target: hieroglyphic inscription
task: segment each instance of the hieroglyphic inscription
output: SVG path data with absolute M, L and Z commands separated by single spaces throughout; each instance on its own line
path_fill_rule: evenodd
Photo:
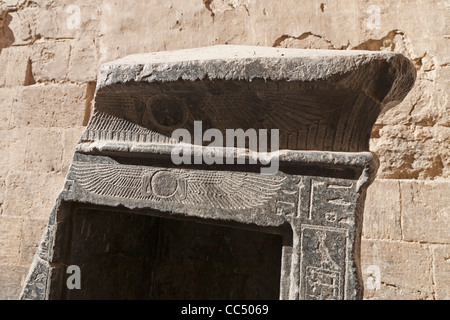
M 333 225 L 337 226 L 348 223 L 352 223 L 351 217 L 351 213 L 354 208 L 355 193 L 354 192 L 354 182 L 349 180 L 325 178 L 300 177 L 298 183 L 288 190 L 283 190 L 277 204 L 277 215 L 299 219 L 304 223 L 323 225 Z
M 279 201 L 277 203 L 277 215 L 282 216 L 287 216 L 285 217 L 293 216 L 296 212 L 296 204 L 291 202 Z
M 336 300 L 343 299 L 346 285 L 347 259 L 348 250 L 347 243 L 348 232 L 352 229 L 354 224 L 356 205 L 358 197 L 353 180 L 320 177 L 299 177 L 298 181 L 290 184 L 292 189 L 282 190 L 277 203 L 277 214 L 284 217 L 289 221 L 300 226 L 301 247 L 300 270 L 301 288 L 300 293 L 302 299 L 329 299 Z
M 302 298 L 308 300 L 340 300 L 344 298 L 345 292 L 345 284 L 347 252 L 347 239 L 348 231 L 344 229 L 304 225 L 301 232 L 301 279 L 300 277 Z
M 319 268 L 312 267 L 308 267 L 306 270 L 307 273 L 306 278 L 306 285 L 305 300 L 341 300 L 340 291 L 341 284 L 340 281 L 340 273 L 332 271 Z
M 313 201 L 310 213 L 312 224 L 316 224 L 344 228 L 354 224 L 354 213 L 356 202 L 357 193 L 355 191 L 355 183 L 351 181 L 345 180 L 331 179 L 328 181 L 324 181 L 313 186 L 312 192 L 317 194 L 319 197 L 312 197 Z
M 298 201 L 297 203 L 298 195 L 298 190 L 296 185 L 287 184 L 292 188 L 282 190 L 278 198 L 276 211 L 277 215 L 286 217 L 287 218 L 297 218 L 297 213 Z
M 301 249 L 302 254 L 300 276 L 302 284 L 303 299 L 338 300 L 343 299 L 345 291 L 348 249 L 347 245 L 348 229 L 353 227 L 356 201 L 355 183 L 350 180 L 326 178 L 310 178 L 304 185 L 309 192 L 300 197 L 305 203 L 301 217 L 302 229 L 301 240 L 302 238 Z

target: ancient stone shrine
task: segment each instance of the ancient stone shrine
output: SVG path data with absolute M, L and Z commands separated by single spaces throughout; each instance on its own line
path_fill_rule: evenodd
M 216 46 L 205 48 L 136 55 L 103 65 L 98 78 L 94 112 L 87 128 L 79 143 L 63 189 L 58 199 L 22 292 L 22 299 L 362 299 L 363 293 L 360 265 L 360 247 L 366 190 L 376 176 L 378 158 L 368 150 L 371 130 L 379 114 L 401 102 L 413 86 L 417 71 L 403 55 L 387 52 L 300 50 L 237 46 Z M 252 147 L 252 138 L 249 133 L 242 150 L 215 146 L 215 156 L 227 154 L 247 161 L 205 163 L 201 157 L 213 139 L 197 139 L 199 123 L 201 131 L 214 130 L 216 143 L 220 132 L 226 141 L 231 129 L 257 133 L 259 146 L 268 145 L 272 154 L 266 155 Z M 68 266 L 77 266 L 81 272 L 81 289 L 67 287 Z M 192 162 L 175 163 L 172 158 L 182 144 L 183 155 Z M 191 134 L 191 141 L 175 139 L 173 133 L 180 128 Z M 266 159 L 276 160 L 277 170 L 271 174 L 263 173 L 271 164 Z M 279 140 L 264 141 L 264 133 L 277 132 Z

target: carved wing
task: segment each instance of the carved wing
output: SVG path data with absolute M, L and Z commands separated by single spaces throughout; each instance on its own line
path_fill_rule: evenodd
M 196 103 L 191 106 L 190 111 L 193 119 L 211 119 L 211 126 L 223 131 L 230 128 L 241 128 L 245 129 L 252 128 L 256 130 L 266 128 L 277 128 L 287 132 L 296 132 L 317 124 L 322 120 L 326 120 L 334 112 L 340 108 L 342 103 L 342 97 L 337 96 L 332 98 L 326 95 L 309 95 L 305 93 L 294 90 L 290 91 L 286 90 L 282 91 L 262 91 L 244 93 L 240 92 L 225 91 L 218 95 L 205 95 L 198 97 Z M 189 126 L 193 126 L 192 122 Z
M 257 174 L 252 174 L 232 172 L 220 172 L 196 171 L 195 172 L 185 173 L 184 175 L 187 182 L 187 194 L 186 201 L 193 204 L 209 204 L 210 206 L 228 209 L 243 209 L 263 206 L 271 199 L 275 196 L 280 189 L 285 178 L 277 176 L 265 176 Z
M 91 192 L 99 195 L 123 198 L 140 199 L 146 199 L 150 197 L 142 195 L 142 179 L 144 168 L 135 166 L 128 166 L 112 164 L 98 164 L 75 162 L 72 167 L 72 169 L 76 176 L 76 179 L 83 188 Z
M 311 96 L 293 91 L 286 91 L 281 94 L 277 94 L 269 91 L 259 91 L 257 95 L 262 101 L 265 101 L 268 106 L 266 122 L 269 127 L 282 128 L 288 131 L 294 131 L 298 130 L 299 126 L 306 128 L 312 125 L 317 125 L 319 121 L 327 118 L 340 107 L 340 98 L 333 99 L 326 96 Z

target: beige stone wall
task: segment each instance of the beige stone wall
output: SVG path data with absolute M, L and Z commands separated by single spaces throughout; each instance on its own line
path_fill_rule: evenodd
M 450 68 L 450 0 L 301 0 L 144 0 L 124 1 L 102 0 L 0 0 L 0 299 L 17 298 L 53 204 L 61 188 L 77 141 L 89 116 L 97 71 L 101 63 L 130 54 L 222 44 L 238 44 L 303 48 L 389 50 L 403 53 L 413 61 L 418 71 L 418 82 L 404 103 L 381 116 L 373 132 L 372 148 L 382 160 L 379 178 L 369 191 L 365 220 L 362 260 L 367 299 L 450 299 L 450 164 L 449 149 L 450 139 L 449 92 Z

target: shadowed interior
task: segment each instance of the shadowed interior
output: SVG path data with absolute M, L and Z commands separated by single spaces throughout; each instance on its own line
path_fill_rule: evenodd
M 181 299 L 218 299 L 222 300 L 241 299 L 262 299 L 277 300 L 279 296 L 281 265 L 282 237 L 264 233 L 197 223 L 195 222 L 163 219 L 128 213 L 81 209 L 75 212 L 71 218 L 69 247 L 65 251 L 63 264 L 80 266 L 82 275 L 81 279 L 82 290 L 65 290 L 65 299 L 146 299 L 154 300 Z

